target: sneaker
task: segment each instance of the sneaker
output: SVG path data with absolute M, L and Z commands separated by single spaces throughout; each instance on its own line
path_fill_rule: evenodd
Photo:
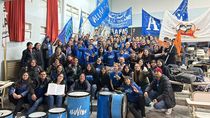
M 172 108 L 168 108 L 170 109 L 167 109 L 165 113 L 166 115 L 170 115 L 172 112 Z
M 149 110 L 151 111 L 160 112 L 166 112 L 168 110 L 164 109 L 157 109 L 153 107 Z

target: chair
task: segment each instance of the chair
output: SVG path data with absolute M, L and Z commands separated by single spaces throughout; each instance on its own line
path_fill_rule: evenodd
M 0 90 L 0 103 L 2 108 L 4 108 L 4 104 L 5 92 L 5 88 L 1 89 Z
M 190 99 L 191 98 L 186 98 L 186 100 L 189 110 L 192 115 L 193 118 L 197 118 L 195 117 L 202 118 L 208 118 L 210 115 L 210 113 L 205 112 L 201 111 L 200 111 L 196 108 L 199 107 L 210 108 L 210 93 L 208 92 L 203 92 L 197 91 L 192 93 L 192 98 Z
M 4 103 L 5 95 L 6 93 L 5 92 L 7 88 L 7 87 L 11 86 L 14 82 L 4 81 L 0 81 L 0 103 L 2 107 L 3 109 L 4 107 Z

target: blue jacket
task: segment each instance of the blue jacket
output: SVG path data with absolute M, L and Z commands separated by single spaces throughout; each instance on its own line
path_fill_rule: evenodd
M 21 80 L 18 81 L 14 83 L 10 89 L 9 90 L 9 95 L 13 95 L 11 94 L 15 93 L 24 97 L 28 94 L 29 90 L 29 81 L 26 81 L 21 79 Z
M 103 58 L 104 64 L 107 66 L 113 66 L 115 61 L 115 54 L 112 50 L 112 52 L 106 52 Z
M 123 87 L 123 91 L 127 94 L 127 97 L 128 101 L 134 103 L 138 101 L 139 95 L 143 95 L 143 93 L 141 89 L 141 87 L 140 87 L 134 82 L 132 80 L 130 85 L 123 84 L 122 89 Z M 133 87 L 135 87 L 138 91 L 138 93 L 134 92 Z
M 115 89 L 116 88 L 121 87 L 123 81 L 122 78 L 122 73 L 120 72 L 119 72 L 116 74 L 115 72 L 111 72 L 109 76 L 110 76 L 110 78 L 112 81 L 112 83 Z M 119 80 L 117 80 L 116 76 L 117 74 L 120 78 L 121 76 L 121 79 Z

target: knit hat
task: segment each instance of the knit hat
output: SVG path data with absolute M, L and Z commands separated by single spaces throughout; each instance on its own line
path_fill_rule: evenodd
M 157 67 L 156 67 L 154 71 L 155 72 L 160 72 L 162 74 L 163 73 L 161 68 Z

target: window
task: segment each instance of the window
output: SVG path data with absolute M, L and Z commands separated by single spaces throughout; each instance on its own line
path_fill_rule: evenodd
M 31 33 L 32 25 L 29 23 L 25 23 L 25 38 L 26 40 L 31 39 Z
M 84 20 L 86 20 L 88 17 L 89 15 L 90 14 L 84 11 L 82 11 L 82 15 Z
M 61 12 L 62 2 L 61 0 L 58 0 L 58 12 Z
M 71 16 L 77 19 L 79 18 L 79 9 L 68 4 L 67 3 L 66 15 L 67 17 Z
M 41 3 L 41 7 L 47 7 L 47 0 L 41 0 L 40 5 Z
M 40 33 L 41 38 L 44 38 L 46 35 L 46 27 L 45 26 L 41 26 Z

